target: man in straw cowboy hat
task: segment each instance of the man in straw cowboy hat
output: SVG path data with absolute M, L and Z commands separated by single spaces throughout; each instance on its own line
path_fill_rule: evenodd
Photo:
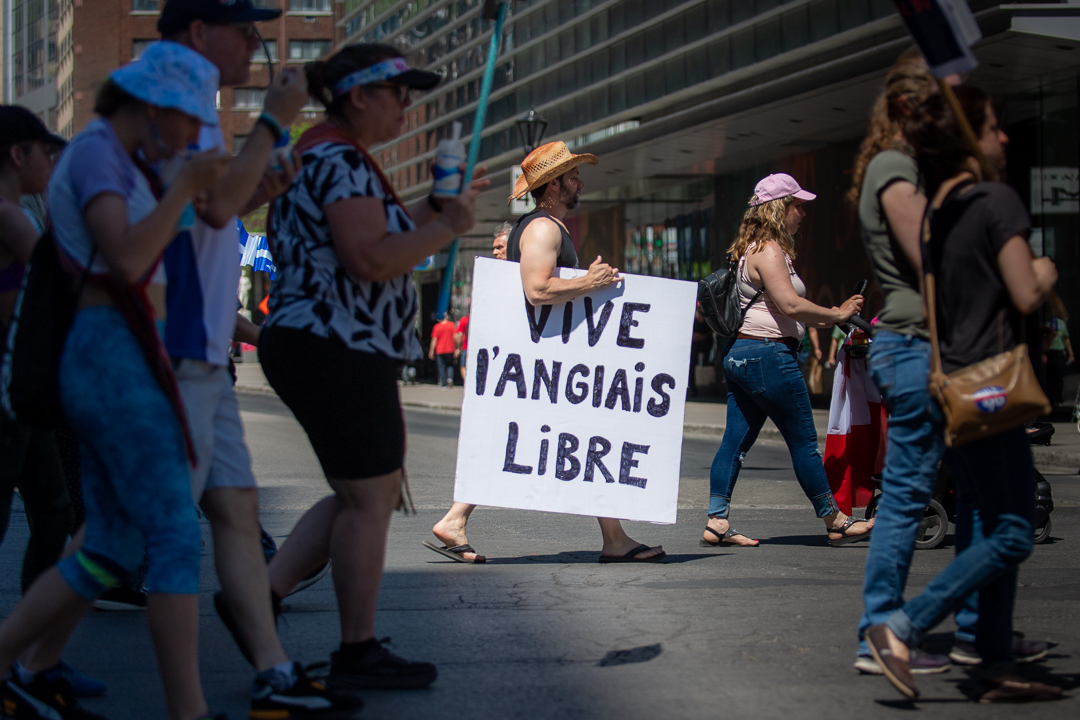
M 592 154 L 573 155 L 563 142 L 551 142 L 532 151 L 522 163 L 523 175 L 517 180 L 511 200 L 520 198 L 529 192 L 536 201 L 536 209 L 520 218 L 510 231 L 506 246 L 506 259 L 519 262 L 523 288 L 528 302 L 535 306 L 562 303 L 594 292 L 620 280 L 617 268 L 612 268 L 597 256 L 584 276 L 565 279 L 557 276 L 557 267 L 578 268 L 578 260 L 571 236 L 562 221 L 568 212 L 577 207 L 584 184 L 580 179 L 578 166 L 582 164 L 598 165 L 599 160 Z M 467 540 L 465 526 L 475 506 L 455 502 L 447 515 L 434 526 L 433 534 L 445 544 L 442 548 L 426 542 L 429 548 L 462 562 L 484 562 L 487 557 L 477 554 Z M 655 562 L 666 556 L 662 546 L 650 547 L 635 541 L 628 536 L 617 519 L 598 518 L 604 540 L 599 562 Z

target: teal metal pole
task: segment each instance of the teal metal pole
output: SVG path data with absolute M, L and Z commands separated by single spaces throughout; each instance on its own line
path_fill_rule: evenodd
M 496 62 L 502 39 L 502 33 L 509 2 L 500 2 L 498 13 L 488 52 L 487 62 L 482 80 L 481 91 L 474 119 L 473 130 L 466 167 L 462 182 L 462 189 L 467 188 L 472 180 L 480 149 L 482 132 L 484 128 L 489 97 L 493 82 Z M 448 310 L 453 283 L 453 277 L 459 249 L 459 239 L 455 239 L 451 245 L 436 308 L 436 317 L 440 317 Z

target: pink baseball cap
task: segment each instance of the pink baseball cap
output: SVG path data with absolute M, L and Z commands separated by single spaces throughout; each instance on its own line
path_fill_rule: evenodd
M 782 173 L 776 173 L 768 176 L 758 182 L 754 190 L 754 194 L 749 203 L 750 206 L 755 206 L 790 196 L 806 201 L 814 200 L 817 196 L 803 189 L 792 176 Z

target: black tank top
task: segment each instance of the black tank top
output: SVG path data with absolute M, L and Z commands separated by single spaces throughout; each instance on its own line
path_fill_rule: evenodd
M 546 211 L 537 209 L 519 218 L 509 234 L 507 242 L 507 259 L 516 262 L 520 262 L 520 238 L 527 225 L 534 220 L 542 217 L 554 221 L 560 228 L 562 239 L 560 250 L 557 257 L 557 267 L 578 268 L 578 260 L 571 236 L 567 230 Z

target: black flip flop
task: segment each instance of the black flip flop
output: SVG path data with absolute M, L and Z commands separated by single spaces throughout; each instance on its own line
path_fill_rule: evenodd
M 701 546 L 714 547 L 722 546 L 737 547 L 760 547 L 760 541 L 755 545 L 743 545 L 739 543 L 727 541 L 730 538 L 739 535 L 747 536 L 740 532 L 730 525 L 728 530 L 722 534 L 707 525 L 705 530 L 711 533 L 719 539 L 715 543 L 704 539 L 701 540 Z
M 828 540 L 830 546 L 837 547 L 863 540 L 868 540 L 872 532 L 872 528 L 861 533 L 853 534 L 848 533 L 849 529 L 855 524 L 861 522 L 867 522 L 864 520 L 860 520 L 848 515 L 847 519 L 841 527 L 828 530 L 828 534 L 836 533 L 842 536 L 836 539 L 830 538 Z
M 462 557 L 463 552 L 476 553 L 475 549 L 471 545 L 467 544 L 452 547 L 444 546 L 437 546 L 424 540 L 423 545 L 428 548 L 457 562 L 469 564 L 482 564 L 486 562 L 487 557 L 479 554 L 472 560 Z
M 647 563 L 656 562 L 666 557 L 666 552 L 662 551 L 657 555 L 646 558 L 638 558 L 635 556 L 644 551 L 653 549 L 649 546 L 641 544 L 636 547 L 622 556 L 609 556 L 601 555 L 599 559 L 599 563 Z

